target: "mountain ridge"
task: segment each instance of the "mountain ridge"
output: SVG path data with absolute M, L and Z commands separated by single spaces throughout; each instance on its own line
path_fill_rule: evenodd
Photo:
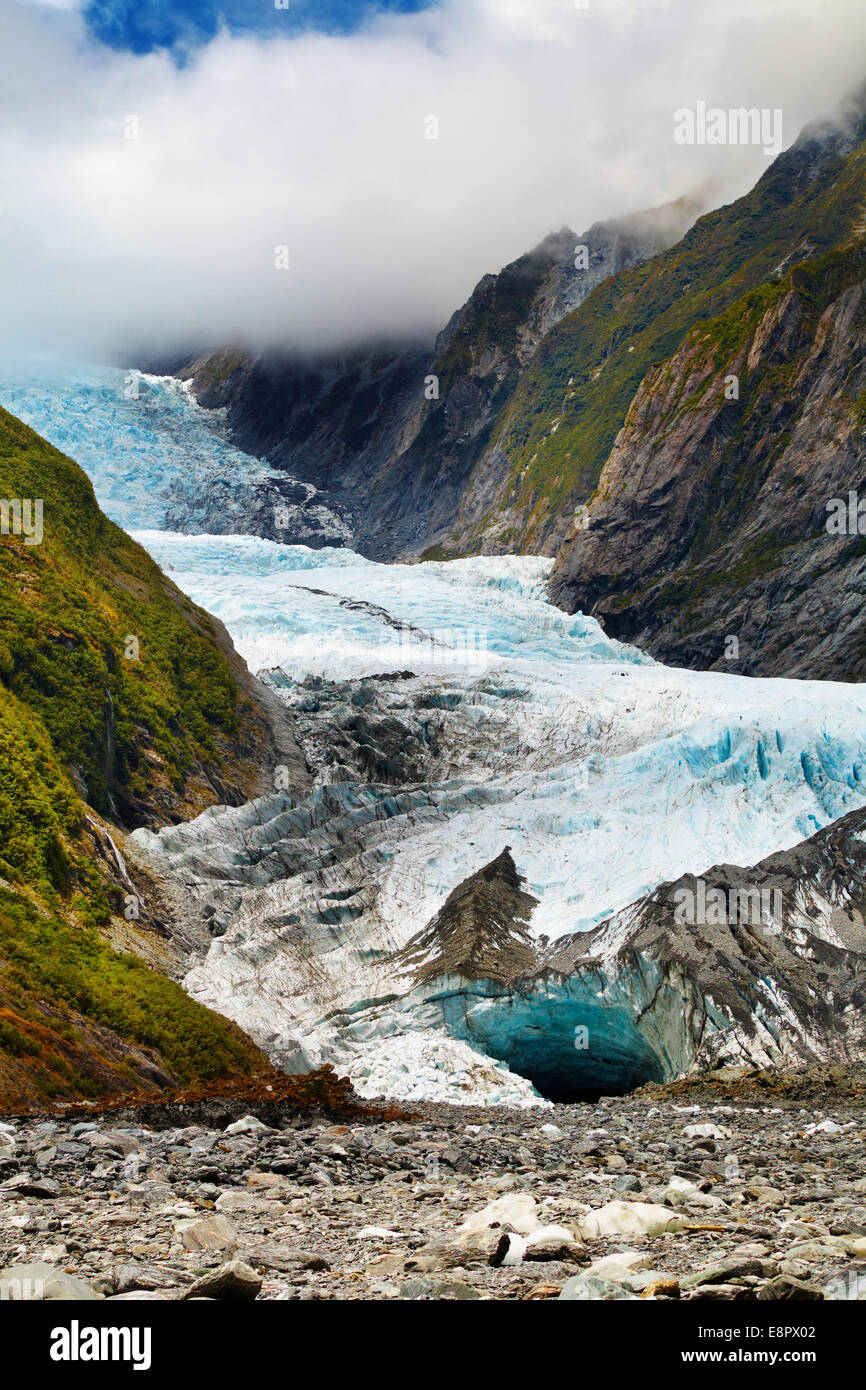
M 700 204 L 688 197 L 656 209 L 594 224 L 581 238 L 566 228 L 548 235 L 533 249 L 495 274 L 482 277 L 469 299 L 452 316 L 433 343 L 377 344 L 323 357 L 273 353 L 259 355 L 231 346 L 170 367 L 190 387 L 201 406 L 224 410 L 232 438 L 240 447 L 320 489 L 328 501 L 348 510 L 354 522 L 353 547 L 372 557 L 390 559 L 427 550 L 456 514 L 462 492 L 514 387 L 545 333 L 611 273 L 661 251 L 692 221 Z
M 363 401 L 348 391 L 362 434 L 348 433 L 325 464 L 288 437 L 248 427 L 254 382 L 269 372 L 264 363 L 203 359 L 182 371 L 203 404 L 226 406 L 229 423 L 246 443 L 325 488 L 354 490 L 355 546 L 377 558 L 446 558 L 469 554 L 538 553 L 554 557 L 550 594 L 565 611 L 591 612 L 617 637 L 639 644 L 668 663 L 768 674 L 858 679 L 864 670 L 857 604 L 863 581 L 855 542 L 829 550 L 820 517 L 822 505 L 865 483 L 858 450 L 859 395 L 845 383 L 855 373 L 860 331 L 848 298 L 831 311 L 833 283 L 857 296 L 856 248 L 866 227 L 866 121 L 863 90 L 850 96 L 840 117 L 810 124 L 743 197 L 698 218 L 673 246 L 649 245 L 646 217 L 595 226 L 586 234 L 590 271 L 583 288 L 573 266 L 576 238 L 565 228 L 495 276 L 486 276 L 439 336 L 426 363 L 420 348 L 381 359 L 374 383 L 369 359 L 332 378 L 330 392 L 355 379 Z M 722 417 L 710 394 L 696 400 L 697 342 L 716 342 L 718 380 L 737 375 L 743 439 L 730 401 Z M 775 410 L 781 340 L 754 318 L 785 283 L 792 291 L 785 312 L 799 316 L 799 329 L 785 338 L 791 395 Z M 828 333 L 839 353 L 818 394 L 798 408 L 796 381 L 817 380 Z M 316 427 L 331 444 L 329 394 L 320 392 Z M 269 379 L 272 394 L 290 398 L 298 383 L 278 371 Z M 787 458 L 768 474 L 762 452 L 769 443 Z M 726 543 L 710 544 L 720 508 L 730 532 Z M 675 497 L 689 497 L 695 514 L 683 530 Z M 661 481 L 650 495 L 643 458 L 651 458 Z M 420 403 L 420 382 L 435 381 L 440 398 Z M 822 608 L 842 633 L 820 630 Z M 811 575 L 815 592 L 807 595 L 795 571 Z M 688 223 L 684 206 L 667 207 L 668 233 L 676 211 Z M 758 336 L 748 346 L 743 337 L 745 324 Z

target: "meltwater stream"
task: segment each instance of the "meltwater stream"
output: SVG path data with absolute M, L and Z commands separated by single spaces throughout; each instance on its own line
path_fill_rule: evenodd
M 206 907 L 219 935 L 185 982 L 193 995 L 234 1018 L 280 1062 L 335 1062 L 366 1095 L 532 1103 L 527 1056 L 551 1050 L 550 1072 L 567 1090 L 571 1030 L 557 1027 L 564 1014 L 502 1015 L 480 999 L 416 1000 L 394 974 L 392 957 L 434 917 L 454 888 L 508 847 L 537 902 L 531 930 L 551 940 L 593 926 L 661 882 L 723 862 L 747 865 L 799 841 L 866 800 L 866 689 L 855 685 L 756 679 L 670 669 L 608 638 L 591 618 L 563 614 L 544 598 L 549 561 L 531 556 L 398 565 L 372 563 L 343 546 L 286 545 L 255 534 L 207 534 L 202 521 L 217 515 L 246 532 L 274 478 L 267 466 L 231 448 L 214 422 L 170 379 L 141 377 L 131 393 L 128 373 L 53 370 L 36 378 L 0 380 L 0 400 L 87 468 L 104 509 L 132 532 L 187 594 L 222 619 L 252 670 L 262 672 L 295 714 L 302 746 L 317 774 L 317 790 L 298 807 L 276 781 L 273 796 L 138 839 Z M 196 493 L 196 524 L 168 530 L 173 499 Z M 618 1032 L 627 1058 L 631 1001 L 621 1000 L 621 1025 L 608 1014 L 613 1056 Z

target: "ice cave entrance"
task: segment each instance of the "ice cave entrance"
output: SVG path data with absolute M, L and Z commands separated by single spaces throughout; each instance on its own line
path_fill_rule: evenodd
M 471 1002 L 465 996 L 453 1009 L 448 1029 L 530 1081 L 544 1098 L 563 1103 L 596 1100 L 602 1095 L 621 1095 L 649 1082 L 664 1082 L 677 1071 L 658 1055 L 638 1028 L 639 1012 L 625 1000 L 612 1003 L 583 995 L 574 999 L 556 991 L 552 993 L 491 997 L 487 994 Z
M 560 1032 L 556 1029 L 554 1036 L 542 1025 L 530 1025 L 523 1028 L 502 1058 L 512 1071 L 528 1079 L 544 1098 L 561 1103 L 598 1100 L 601 1095 L 623 1095 L 648 1082 L 665 1080 L 662 1064 L 642 1040 L 620 1034 L 612 1027 L 606 1035 Z M 577 1024 L 576 1028 L 585 1029 L 586 1024 Z

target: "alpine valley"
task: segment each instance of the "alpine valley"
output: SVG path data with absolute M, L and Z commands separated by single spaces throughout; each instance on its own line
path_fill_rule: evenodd
M 0 373 L 0 703 L 0 1108 L 0 1194 L 21 1205 L 5 1264 L 58 1270 L 85 1232 L 84 1169 L 105 1226 L 117 1190 L 143 1209 L 138 1262 L 87 1255 L 61 1297 L 553 1297 L 863 1297 L 866 1016 L 866 559 L 856 494 L 866 495 L 866 124 L 859 98 L 838 119 L 808 128 L 739 201 L 706 213 L 693 197 L 574 233 L 565 227 L 478 286 L 433 342 L 375 342 L 325 356 L 212 344 L 153 363 L 6 363 Z M 27 1203 L 67 1201 L 62 1252 Z M 17 524 L 11 500 L 41 499 L 42 541 Z M 315 1250 L 305 1216 L 314 1189 L 328 1191 Z M 723 1235 L 683 1254 L 684 1229 Z M 278 1202 L 301 1230 L 272 1237 Z M 349 1203 L 375 1223 L 345 1237 Z M 568 1189 L 564 1152 L 580 1164 L 580 1191 Z M 834 498 L 847 521 L 827 527 Z

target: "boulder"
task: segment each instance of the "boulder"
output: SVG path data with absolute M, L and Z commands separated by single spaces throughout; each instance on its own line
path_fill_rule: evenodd
M 81 1279 L 47 1263 L 38 1263 L 9 1265 L 0 1271 L 0 1299 L 7 1301 L 92 1301 L 101 1300 L 103 1296 Z
M 580 1223 L 580 1233 L 585 1240 L 614 1236 L 653 1236 L 682 1230 L 685 1223 L 684 1218 L 662 1205 L 649 1203 L 613 1201 L 585 1216 Z
M 185 1300 L 203 1298 L 232 1301 L 254 1301 L 260 1292 L 263 1281 L 262 1277 L 250 1266 L 240 1259 L 233 1259 L 195 1281 L 181 1296 Z

